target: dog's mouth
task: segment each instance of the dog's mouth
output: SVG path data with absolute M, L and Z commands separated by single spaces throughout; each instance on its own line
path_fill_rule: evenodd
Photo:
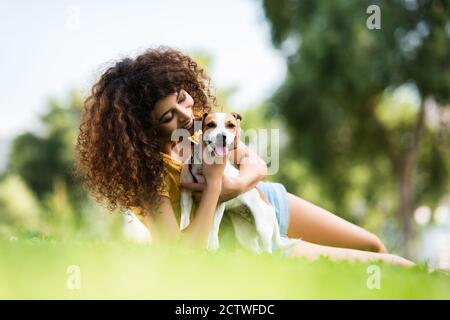
M 224 145 L 217 144 L 212 142 L 206 141 L 208 147 L 210 147 L 214 155 L 216 155 L 220 157 L 223 157 L 229 154 L 229 150 L 228 146 Z
M 218 156 L 222 157 L 228 155 L 228 153 L 229 151 L 227 146 L 220 145 L 214 144 L 214 151 Z

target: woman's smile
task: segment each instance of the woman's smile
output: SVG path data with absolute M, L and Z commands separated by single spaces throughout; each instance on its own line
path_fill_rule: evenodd
M 191 117 L 191 119 L 187 125 L 185 126 L 184 127 L 184 128 L 189 130 L 190 129 L 191 129 L 194 123 L 194 121 Z

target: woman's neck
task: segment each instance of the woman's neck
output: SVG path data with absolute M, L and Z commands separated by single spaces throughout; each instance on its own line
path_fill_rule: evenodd
M 172 157 L 181 161 L 184 161 L 179 153 L 179 149 L 177 147 L 177 142 L 171 141 L 167 143 L 166 143 L 161 147 L 160 151 Z
M 170 155 L 172 154 L 172 150 L 174 147 L 176 143 L 172 141 L 165 143 L 161 146 L 160 151 L 163 153 Z

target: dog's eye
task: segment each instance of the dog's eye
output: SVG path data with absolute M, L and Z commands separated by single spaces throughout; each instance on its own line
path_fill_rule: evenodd
M 236 127 L 233 123 L 229 123 L 228 125 L 227 123 L 227 128 L 235 128 Z
M 215 127 L 215 123 L 211 122 L 207 124 L 207 127 L 210 128 L 214 128 Z

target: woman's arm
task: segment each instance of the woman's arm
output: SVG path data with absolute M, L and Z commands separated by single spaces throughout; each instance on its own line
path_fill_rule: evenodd
M 145 208 L 144 217 L 144 222 L 149 229 L 156 242 L 175 243 L 180 243 L 206 248 L 210 231 L 212 227 L 213 219 L 221 191 L 223 173 L 226 163 L 225 159 L 215 159 L 215 162 L 205 161 L 206 152 L 203 155 L 202 171 L 205 178 L 205 188 L 195 215 L 188 227 L 180 231 L 170 201 L 167 197 L 161 197 L 159 205 L 154 209 L 149 205 Z
M 146 206 L 141 213 L 144 217 L 144 223 L 151 233 L 153 242 L 161 244 L 185 244 L 189 246 L 200 247 L 205 248 L 212 225 L 215 211 L 220 193 L 221 180 L 216 180 L 207 184 L 201 200 L 194 217 L 186 228 L 180 231 L 169 197 L 161 197 L 158 206 Z
M 149 204 L 145 203 L 139 208 L 140 212 L 139 213 L 143 218 L 143 222 L 150 232 L 152 239 L 152 243 L 161 244 L 176 244 L 180 239 L 181 235 L 175 216 L 171 203 L 169 198 L 163 196 L 160 197 L 158 205 L 154 205 L 150 206 Z
M 238 194 L 245 192 L 255 187 L 258 182 L 264 179 L 267 174 L 267 166 L 265 162 L 262 158 L 243 143 L 244 142 L 239 141 L 238 147 L 231 152 L 230 159 L 232 163 L 238 165 L 240 172 L 239 176 L 235 180 L 236 186 L 237 191 L 241 191 Z
M 225 178 L 222 187 L 222 192 L 219 201 L 225 201 L 233 198 L 255 187 L 258 182 L 264 179 L 267 174 L 267 163 L 243 143 L 240 139 L 241 136 L 240 119 L 237 120 L 238 126 L 237 134 L 235 139 L 237 147 L 231 151 L 230 159 L 232 163 L 238 166 L 240 171 L 239 176 L 235 179 Z
M 213 219 L 221 190 L 221 180 L 216 180 L 211 182 L 206 182 L 206 187 L 203 193 L 197 210 L 195 216 L 188 226 L 180 232 L 189 244 L 196 246 L 197 245 L 205 247 L 208 241 L 209 234 L 213 223 Z

